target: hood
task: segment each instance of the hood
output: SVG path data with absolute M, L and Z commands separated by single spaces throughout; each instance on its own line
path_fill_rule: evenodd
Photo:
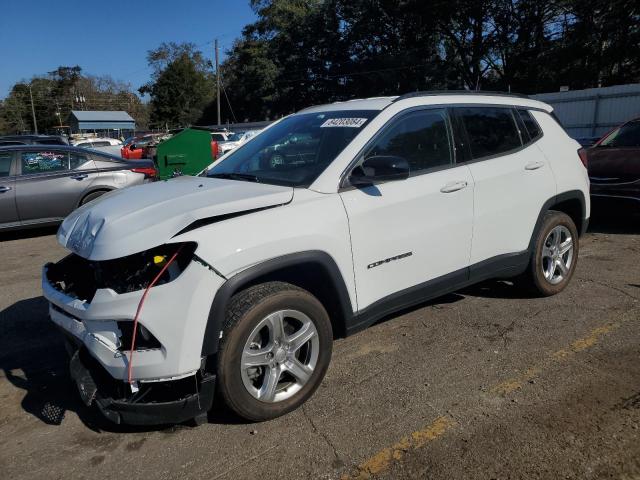
M 144 251 L 167 242 L 176 234 L 197 220 L 285 204 L 292 200 L 294 188 L 240 181 L 184 176 L 165 181 L 157 182 L 110 192 L 71 213 L 62 224 L 58 232 L 59 243 L 80 256 L 92 260 L 104 260 L 118 258 Z

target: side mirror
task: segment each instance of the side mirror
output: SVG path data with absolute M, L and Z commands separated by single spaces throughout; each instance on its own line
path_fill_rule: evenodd
M 410 168 L 406 159 L 397 156 L 377 155 L 365 159 L 363 163 L 352 171 L 349 177 L 349 182 L 354 186 L 361 186 L 370 185 L 380 182 L 403 180 L 409 177 L 410 172 Z

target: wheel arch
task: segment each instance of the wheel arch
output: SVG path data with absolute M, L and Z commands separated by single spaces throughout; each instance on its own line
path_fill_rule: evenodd
M 321 251 L 306 251 L 277 257 L 251 267 L 229 278 L 216 293 L 208 317 L 202 345 L 202 355 L 207 356 L 216 353 L 218 349 L 219 336 L 223 326 L 228 304 L 233 295 L 251 286 L 268 281 L 281 281 L 293 284 L 308 291 L 318 298 L 328 312 L 335 335 L 344 337 L 348 323 L 354 316 L 352 305 L 346 285 L 337 265 L 330 255 Z
M 101 192 L 104 194 L 109 192 L 113 190 L 112 188 L 105 187 L 99 186 L 101 187 L 92 187 L 82 195 L 78 203 L 77 207 L 79 207 L 83 205 L 83 203 L 88 196 L 94 193 Z
M 553 210 L 562 212 L 566 214 L 573 220 L 580 235 L 584 234 L 588 226 L 588 218 L 586 218 L 586 200 L 583 192 L 579 190 L 572 190 L 555 195 L 546 201 L 541 209 L 531 236 L 529 247 L 529 253 L 533 252 L 535 241 L 545 215 L 548 211 Z

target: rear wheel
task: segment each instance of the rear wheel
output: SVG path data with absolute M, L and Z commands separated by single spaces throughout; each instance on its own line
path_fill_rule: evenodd
M 219 390 L 228 406 L 241 416 L 252 421 L 261 421 L 277 417 L 293 410 L 306 401 L 319 386 L 330 362 L 333 336 L 328 314 L 320 302 L 308 292 L 293 285 L 281 282 L 270 282 L 249 288 L 233 297 L 229 307 L 218 358 L 218 370 Z
M 564 213 L 555 211 L 548 211 L 544 218 L 536 239 L 534 251 L 529 265 L 528 276 L 530 283 L 536 292 L 544 296 L 555 295 L 565 288 L 573 275 L 577 262 L 579 249 L 577 229 L 572 219 Z

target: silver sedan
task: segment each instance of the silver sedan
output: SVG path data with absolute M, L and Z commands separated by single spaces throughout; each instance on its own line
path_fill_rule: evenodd
M 75 147 L 52 145 L 22 145 L 16 146 L 0 147 L 0 230 L 23 228 L 48 225 L 59 223 L 76 208 L 111 190 L 123 188 L 155 180 L 158 175 L 153 162 L 145 160 L 128 161 L 114 156 L 91 150 Z

